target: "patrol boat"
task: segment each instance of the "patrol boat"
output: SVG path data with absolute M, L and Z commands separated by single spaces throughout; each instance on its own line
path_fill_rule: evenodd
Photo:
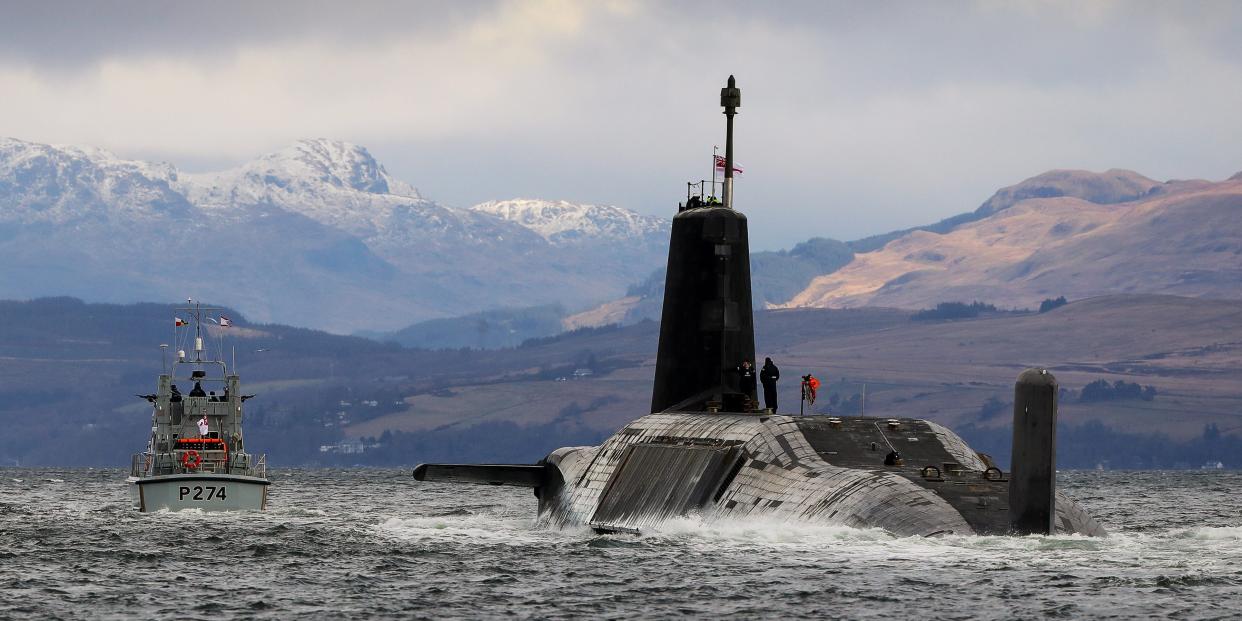
M 142 512 L 175 511 L 184 509 L 254 511 L 266 509 L 269 481 L 266 475 L 266 455 L 247 453 L 242 427 L 243 403 L 254 395 L 242 395 L 239 376 L 223 361 L 223 333 L 230 325 L 230 320 L 216 309 L 188 303 L 174 318 L 175 359 L 170 368 L 166 360 L 155 393 L 139 396 L 153 404 L 151 434 L 145 451 L 133 455 L 128 483 L 134 507 Z M 216 333 L 219 358 L 205 358 L 204 321 L 210 321 Z M 182 345 L 192 346 L 192 356 L 188 357 Z M 183 395 L 177 382 L 189 389 Z
M 559 448 L 535 465 L 420 464 L 413 473 L 416 480 L 532 487 L 538 502 L 538 524 L 554 527 L 590 527 L 602 532 L 642 532 L 670 519 L 693 516 L 706 523 L 751 520 L 879 528 L 900 536 L 1039 534 L 1105 535 L 1104 529 L 1078 504 L 1055 489 L 1055 440 L 1058 386 L 1054 377 L 1044 369 L 1029 369 L 1018 377 L 1015 389 L 1012 471 L 1004 472 L 986 455 L 974 451 L 956 434 L 935 422 L 907 417 L 785 416 L 758 409 L 753 381 L 743 387 L 737 368 L 744 361 L 755 361 L 747 218 L 733 207 L 733 116 L 740 105 L 740 91 L 731 75 L 721 94 L 727 125 L 723 202 L 708 196 L 689 196 L 673 220 L 651 409 L 652 413 L 634 420 L 599 446 Z

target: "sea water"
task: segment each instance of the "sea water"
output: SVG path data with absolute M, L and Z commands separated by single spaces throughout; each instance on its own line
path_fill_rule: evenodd
M 1242 473 L 1227 471 L 1125 472 L 1062 472 L 1058 483 L 1110 529 L 1109 537 L 979 537 L 897 538 L 878 530 L 757 522 L 706 524 L 689 517 L 639 535 L 598 535 L 587 529 L 547 530 L 534 527 L 535 499 L 527 489 L 418 483 L 407 470 L 275 470 L 266 513 L 137 513 L 129 507 L 123 470 L 0 469 L 0 618 L 132 618 L 213 619 L 535 617 L 794 617 L 874 619 L 1088 617 L 1242 618 L 1242 517 L 1239 513 Z

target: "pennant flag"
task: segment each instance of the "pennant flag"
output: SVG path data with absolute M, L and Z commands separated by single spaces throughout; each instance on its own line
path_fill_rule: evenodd
M 221 316 L 218 323 L 222 327 L 227 327 L 231 326 L 231 320 L 225 316 Z
M 715 155 L 715 167 L 719 170 L 724 170 L 726 167 L 726 160 L 724 156 Z M 743 174 L 743 169 L 740 164 L 735 162 L 733 166 L 733 171 L 739 174 Z
M 175 326 L 179 327 L 187 325 L 185 321 L 178 317 L 175 317 Z

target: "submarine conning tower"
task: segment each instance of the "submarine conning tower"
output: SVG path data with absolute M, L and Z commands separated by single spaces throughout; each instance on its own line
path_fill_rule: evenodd
M 721 92 L 721 102 L 727 121 L 723 203 L 690 196 L 672 222 L 661 325 L 651 411 L 748 411 L 756 395 L 741 392 L 736 368 L 745 360 L 755 365 L 754 336 L 747 217 L 733 208 L 733 117 L 740 104 L 740 92 L 732 75 Z

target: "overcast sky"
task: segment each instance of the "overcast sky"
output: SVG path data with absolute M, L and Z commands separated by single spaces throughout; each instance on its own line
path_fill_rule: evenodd
M 921 224 L 975 208 L 997 188 L 1053 168 L 1129 168 L 1155 178 L 1225 178 L 1242 168 L 1242 2 L 640 2 L 131 2 L 0 2 L 0 135 L 41 142 L 100 146 L 127 158 L 165 160 L 191 172 L 229 167 L 303 137 L 337 138 L 366 146 L 394 175 L 416 185 L 427 197 L 455 207 L 518 196 L 613 204 L 671 217 L 688 181 L 709 175 L 712 145 L 724 143 L 717 91 L 731 72 L 744 92 L 737 124 L 737 158 L 747 171 L 738 182 L 737 206 L 751 217 L 752 247 L 773 250 L 816 235 L 848 239 Z

